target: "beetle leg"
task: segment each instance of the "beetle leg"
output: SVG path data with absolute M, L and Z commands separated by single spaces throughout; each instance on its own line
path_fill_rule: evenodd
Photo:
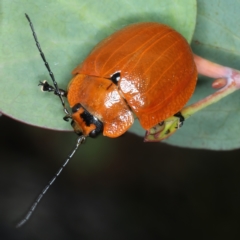
M 71 120 L 72 118 L 73 117 L 69 114 L 68 114 L 64 116 L 63 119 L 64 120 L 68 122 L 70 118 Z
M 45 79 L 42 83 L 40 80 L 40 84 L 39 82 L 38 86 L 41 86 L 41 90 L 45 92 L 45 91 L 50 92 L 54 92 L 55 95 L 59 95 L 58 94 L 55 88 L 49 84 L 48 83 Z M 67 91 L 63 90 L 64 89 L 59 89 L 59 93 L 62 95 L 60 96 L 67 97 Z
M 155 126 L 147 131 L 146 132 L 144 140 L 146 142 L 158 142 L 169 137 L 171 135 L 178 129 L 180 128 L 183 122 L 184 118 L 180 112 L 178 113 Z
M 150 130 L 146 131 L 146 133 L 144 141 L 147 142 L 156 142 L 160 141 L 159 139 L 163 140 L 164 139 L 168 137 L 172 134 L 178 129 L 182 126 L 185 119 L 181 112 L 178 112 L 171 117 L 151 128 Z
M 59 95 L 54 87 L 48 84 L 48 83 L 45 79 L 44 81 L 39 83 L 38 86 L 41 86 L 41 90 L 44 92 L 53 92 L 55 95 L 59 96 Z M 64 120 L 68 122 L 70 118 L 71 120 L 72 118 L 71 114 L 69 114 L 69 112 L 64 110 L 66 114 L 63 118 Z M 66 97 L 67 97 L 67 91 L 66 91 L 62 89 L 58 89 L 61 96 Z
M 163 131 L 163 130 L 165 127 L 165 122 L 163 121 L 159 123 L 147 131 L 148 133 L 154 135 L 162 131 Z
M 180 111 L 175 114 L 174 115 L 174 116 L 179 118 L 179 122 L 177 127 L 176 128 L 178 129 L 183 126 L 183 123 L 185 119 L 181 112 Z

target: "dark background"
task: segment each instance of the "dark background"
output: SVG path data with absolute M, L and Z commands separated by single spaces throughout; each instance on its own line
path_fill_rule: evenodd
M 0 119 L 0 201 L 0 239 L 59 239 L 87 239 L 91 240 L 106 239 L 196 239 L 239 239 L 240 209 L 240 151 L 216 151 L 198 150 L 178 148 L 161 143 L 143 143 L 143 139 L 128 133 L 118 139 L 110 139 L 103 137 L 87 140 L 48 192 L 27 224 L 20 229 L 15 229 L 15 225 L 24 215 L 38 194 L 54 174 L 75 144 L 76 137 L 74 133 L 55 132 L 26 125 L 3 116 Z

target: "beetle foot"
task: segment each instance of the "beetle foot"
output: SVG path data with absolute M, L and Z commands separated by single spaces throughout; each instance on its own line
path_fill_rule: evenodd
M 39 86 L 41 86 L 41 89 L 44 93 L 46 91 L 51 92 L 55 91 L 55 88 L 53 86 L 49 85 L 47 81 L 45 79 L 42 83 L 41 80 L 38 85 Z
M 64 116 L 63 119 L 64 120 L 68 122 L 70 118 L 71 120 L 72 118 L 73 117 L 69 114 L 68 114 Z
M 48 83 L 45 79 L 42 83 L 41 80 L 38 85 L 39 86 L 41 86 L 41 89 L 44 93 L 45 91 L 50 92 L 54 92 L 55 95 L 59 95 L 60 92 L 61 97 L 62 96 L 65 97 L 67 97 L 67 91 L 63 90 L 64 89 L 59 89 L 59 92 L 58 94 L 55 88 L 49 84 Z
M 179 118 L 179 120 L 177 128 L 178 129 L 183 126 L 183 123 L 185 119 L 181 112 L 176 112 L 178 113 L 174 114 L 174 116 Z
M 164 121 L 158 124 L 147 131 L 144 139 L 145 142 L 159 142 L 169 137 L 170 136 L 178 130 L 183 124 L 184 118 L 180 112 L 173 116 L 168 118 Z

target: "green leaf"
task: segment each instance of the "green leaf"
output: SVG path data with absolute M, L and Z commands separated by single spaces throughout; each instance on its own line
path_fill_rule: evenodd
M 0 101 L 0 111 L 9 116 L 20 121 L 33 125 L 46 128 L 61 130 L 71 130 L 70 124 L 62 120 L 64 115 L 59 99 L 52 94 L 46 93 L 42 93 L 37 85 L 41 81 L 47 79 L 50 83 L 50 78 L 37 49 L 27 20 L 24 14 L 27 13 L 30 17 L 32 21 L 43 51 L 53 71 L 60 88 L 66 89 L 68 83 L 71 79 L 71 71 L 86 57 L 89 52 L 98 42 L 117 30 L 131 23 L 146 21 L 157 21 L 170 25 L 180 32 L 190 41 L 192 37 L 195 25 L 196 13 L 196 1 L 190 0 L 117 0 L 119 1 L 105 0 L 100 1 L 92 0 L 75 0 L 69 1 L 61 0 L 55 1 L 51 0 L 33 1 L 35 0 L 24 1 L 16 0 L 10 3 L 6 0 L 1 0 L 0 21 L 1 26 L 0 31 L 0 84 L 1 88 Z M 139 133 L 143 135 L 142 128 Z
M 239 23 L 240 17 L 238 9 L 240 8 L 240 2 L 236 0 L 224 1 L 226 0 L 198 0 L 198 11 L 196 29 L 195 33 L 193 37 L 192 46 L 194 52 L 199 55 L 214 62 L 240 70 L 240 56 L 239 52 L 240 46 L 240 27 Z M 182 128 L 165 142 L 182 147 L 201 148 L 219 150 L 225 150 L 239 148 L 240 144 L 240 127 L 239 123 L 240 119 L 240 94 L 238 91 L 215 104 L 210 106 L 194 115 L 185 122 Z M 205 97 L 214 92 L 211 86 L 211 79 L 200 77 L 198 81 L 196 92 L 189 103 L 195 102 Z

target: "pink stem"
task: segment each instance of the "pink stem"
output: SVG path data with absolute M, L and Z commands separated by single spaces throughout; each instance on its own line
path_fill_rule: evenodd
M 212 62 L 194 54 L 194 60 L 196 64 L 198 73 L 205 76 L 213 78 L 226 78 L 230 77 L 233 69 Z

